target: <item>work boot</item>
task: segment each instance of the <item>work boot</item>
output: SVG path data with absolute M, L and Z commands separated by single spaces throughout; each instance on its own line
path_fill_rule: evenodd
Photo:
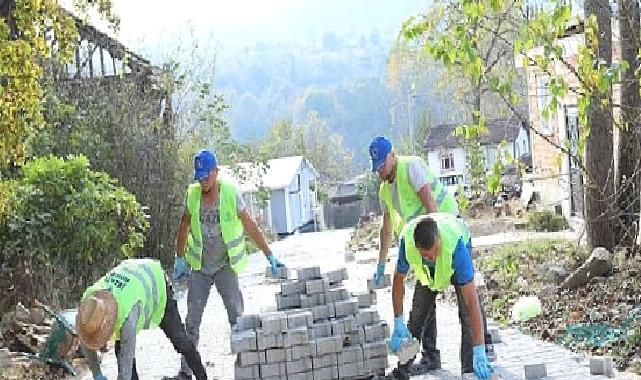
M 440 352 L 439 350 L 435 350 L 429 353 L 424 351 L 420 362 L 421 367 L 426 371 L 431 371 L 436 370 L 441 368 L 441 363 Z
M 411 360 L 404 364 L 400 364 L 392 371 L 391 375 L 393 379 L 398 380 L 409 380 L 410 378 L 409 369 L 413 362 L 413 360 Z

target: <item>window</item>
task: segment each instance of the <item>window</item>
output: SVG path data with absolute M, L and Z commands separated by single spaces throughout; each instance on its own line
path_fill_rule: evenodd
M 454 160 L 452 152 L 447 154 L 445 154 L 441 155 L 441 171 L 449 171 L 454 170 Z
M 551 101 L 551 97 L 549 93 L 548 84 L 549 78 L 547 74 L 537 75 L 537 110 L 539 117 L 540 122 L 539 131 L 544 134 L 551 134 L 550 122 L 551 118 L 544 116 L 544 111 Z

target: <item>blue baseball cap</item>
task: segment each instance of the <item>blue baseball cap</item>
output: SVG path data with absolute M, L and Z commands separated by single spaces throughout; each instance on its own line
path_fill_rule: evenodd
M 369 150 L 370 156 L 372 163 L 372 171 L 377 171 L 385 162 L 386 157 L 390 153 L 392 149 L 392 145 L 389 139 L 383 136 L 376 136 L 372 141 L 369 146 Z
M 212 169 L 215 169 L 217 166 L 217 161 L 216 157 L 214 153 L 205 149 L 203 149 L 198 152 L 194 158 L 194 179 L 199 181 L 204 178 L 208 176 Z

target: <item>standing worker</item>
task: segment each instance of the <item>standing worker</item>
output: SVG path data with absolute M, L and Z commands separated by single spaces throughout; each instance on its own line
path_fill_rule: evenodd
M 421 157 L 413 156 L 397 156 L 390 141 L 386 137 L 378 136 L 371 141 L 369 148 L 370 157 L 372 162 L 372 171 L 377 171 L 381 182 L 379 190 L 379 198 L 383 212 L 383 222 L 380 233 L 379 259 L 375 279 L 378 285 L 383 279 L 389 246 L 390 246 L 393 232 L 398 238 L 406 222 L 418 216 L 436 212 L 449 213 L 457 216 L 459 212 L 457 201 L 446 189 L 440 181 L 427 166 Z M 421 364 L 426 370 L 432 370 L 440 368 L 440 354 L 436 347 L 436 308 L 434 303 L 429 309 L 421 309 L 423 313 L 415 313 L 412 317 L 424 322 L 424 328 L 421 328 L 422 344 L 423 350 Z M 425 292 L 426 288 L 418 280 L 415 289 L 414 301 L 420 298 L 419 293 Z
M 390 345 L 393 352 L 398 351 L 404 339 L 412 337 L 419 339 L 423 325 L 414 315 L 423 313 L 434 306 L 437 294 L 453 284 L 456 292 L 461 326 L 461 345 L 460 358 L 462 365 L 462 373 L 474 373 L 480 380 L 488 380 L 494 371 L 486 355 L 484 319 L 474 280 L 474 271 L 471 254 L 471 238 L 468 227 L 462 219 L 450 214 L 437 213 L 419 217 L 407 223 L 402 233 L 397 264 L 392 287 L 392 298 L 394 313 L 394 328 L 391 339 Z M 415 292 L 409 320 L 409 327 L 405 324 L 403 314 L 404 278 L 411 267 L 418 281 L 425 287 L 425 291 Z M 404 380 L 409 379 L 409 369 L 411 362 L 400 364 L 393 372 L 395 378 Z
M 213 284 L 223 300 L 230 326 L 235 325 L 237 318 L 243 314 L 243 300 L 238 281 L 238 274 L 244 270 L 248 262 L 248 257 L 245 253 L 245 231 L 264 253 L 271 266 L 272 273 L 276 276 L 278 268 L 285 267 L 274 256 L 258 226 L 247 211 L 242 197 L 234 185 L 218 177 L 217 159 L 214 153 L 208 150 L 200 150 L 194 158 L 194 178 L 197 182 L 188 187 L 185 199 L 185 209 L 180 222 L 177 235 L 177 254 L 174 265 L 174 281 L 187 274 L 187 263 L 193 270 L 188 279 L 186 330 L 188 336 L 194 344 L 198 345 L 201 320 Z M 182 380 L 191 379 L 191 372 L 187 360 L 183 356 L 180 372 L 173 379 Z
M 123 261 L 86 290 L 82 298 L 76 319 L 76 330 L 87 354 L 94 380 L 107 380 L 102 374 L 96 351 L 104 348 L 110 339 L 114 339 L 118 368 L 118 380 L 138 380 L 135 358 L 136 335 L 138 331 L 158 326 L 162 329 L 176 350 L 184 356 L 198 380 L 206 380 L 207 376 L 199 354 L 193 343 L 188 339 L 179 314 L 170 281 L 168 281 L 159 261 L 150 259 L 129 259 Z

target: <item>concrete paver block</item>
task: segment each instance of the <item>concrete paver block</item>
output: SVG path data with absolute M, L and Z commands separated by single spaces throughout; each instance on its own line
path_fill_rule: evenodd
M 312 354 L 310 350 L 310 344 L 303 344 L 305 345 L 293 346 L 285 349 L 286 351 L 286 361 L 293 361 L 298 360 L 305 357 L 310 357 Z
M 309 356 L 298 360 L 293 361 L 289 361 L 286 363 L 286 367 L 288 378 L 290 374 L 312 371 L 311 370 L 313 369 L 312 364 L 312 360 Z
M 352 296 L 356 297 L 358 301 L 359 308 L 363 309 L 364 308 L 368 308 L 376 304 L 377 299 L 376 297 L 376 293 L 372 291 L 367 291 L 369 292 L 361 292 L 353 293 Z
M 590 373 L 593 375 L 603 375 L 607 377 L 611 378 L 615 376 L 614 371 L 614 365 L 612 357 L 606 356 L 595 356 L 590 358 Z
M 363 354 L 365 360 L 369 359 L 382 356 L 386 356 L 388 352 L 386 342 L 382 341 L 380 342 L 366 343 L 362 345 L 363 349 Z
M 346 288 L 340 287 L 335 289 L 329 290 L 326 294 L 326 302 L 328 303 L 332 303 L 338 301 L 344 301 L 350 299 L 350 295 Z
M 293 280 L 280 283 L 281 294 L 286 296 L 296 294 L 303 294 L 305 291 L 305 282 L 300 280 Z
M 309 280 L 305 281 L 305 293 L 309 295 L 314 294 L 326 293 L 329 289 L 329 282 L 327 278 L 322 278 L 320 279 Z
M 296 309 L 301 307 L 301 294 L 283 295 L 277 292 L 276 297 L 276 301 L 277 309 L 280 311 L 291 309 Z
M 264 350 L 270 348 L 280 348 L 284 347 L 284 337 L 282 333 L 274 334 L 265 334 L 263 330 L 259 329 L 260 330 L 256 330 L 257 350 Z
M 260 379 L 260 372 L 259 365 L 242 366 L 241 367 L 237 360 L 234 366 L 234 373 L 235 379 L 242 380 L 249 380 Z
M 238 353 L 238 364 L 244 367 L 258 364 L 262 364 L 266 363 L 265 352 L 263 351 L 252 351 L 248 352 L 242 352 Z
M 301 307 L 304 308 L 311 308 L 315 306 L 322 305 L 326 303 L 324 292 L 319 294 L 307 295 L 301 295 Z
M 276 334 L 281 333 L 287 331 L 287 315 L 283 312 L 275 312 L 271 313 L 266 313 L 262 315 L 262 329 L 265 335 Z
M 335 283 L 339 283 L 348 279 L 348 275 L 347 270 L 346 268 L 342 268 L 337 270 L 327 272 L 326 275 L 330 283 L 334 284 Z
M 307 372 L 296 373 L 290 374 L 288 372 L 287 379 L 290 380 L 314 380 L 313 373 L 313 371 L 309 371 Z
M 358 322 L 361 326 L 365 326 L 369 325 L 376 324 L 380 321 L 380 317 L 378 311 L 375 309 L 364 309 L 366 310 L 361 310 L 357 315 Z
M 286 353 L 284 348 L 271 348 L 273 349 L 269 349 L 265 350 L 265 363 L 272 364 L 270 363 L 275 363 L 284 362 L 286 359 Z
M 329 353 L 327 354 L 314 356 L 312 359 L 313 369 L 322 368 L 333 366 L 337 366 L 338 362 L 337 361 L 337 357 L 336 353 Z
M 524 373 L 525 379 L 531 380 L 538 379 L 542 378 L 547 376 L 547 371 L 545 363 L 530 363 L 524 365 Z
M 337 360 L 339 366 L 345 363 L 363 362 L 364 359 L 362 346 L 358 345 L 359 346 L 347 347 L 343 347 L 343 351 L 337 354 Z M 341 373 L 341 377 L 343 376 Z
M 343 379 L 346 378 L 364 376 L 366 372 L 365 364 L 362 360 L 358 362 L 353 362 L 349 363 L 339 364 L 338 368 L 339 374 L 339 378 Z
M 285 267 L 281 267 L 277 268 L 277 272 L 275 276 L 273 274 L 270 266 L 267 266 L 265 270 L 265 276 L 269 278 L 272 278 L 284 280 L 291 278 L 291 271 L 289 268 Z
M 259 365 L 260 369 L 260 377 L 263 379 L 269 377 L 275 377 L 286 378 L 286 366 L 284 362 L 280 363 L 264 364 Z
M 405 339 L 402 343 L 400 348 L 397 354 L 399 363 L 406 363 L 413 358 L 419 353 L 420 349 L 420 344 L 418 340 L 413 338 L 411 339 Z
M 344 333 L 343 336 L 344 346 L 349 346 L 360 345 L 364 343 L 365 343 L 365 338 L 363 329 L 360 328 L 355 331 L 349 332 Z
M 310 308 L 313 318 L 314 321 L 325 320 L 329 319 L 330 317 L 329 309 L 329 305 L 318 305 Z
M 488 328 L 488 333 L 491 337 L 493 345 L 494 344 L 501 343 L 502 341 L 500 333 L 500 330 L 497 328 Z
M 317 343 L 316 339 L 312 340 L 311 340 L 308 345 L 309 348 L 310 356 L 314 357 L 317 356 Z
M 383 322 L 380 323 L 363 327 L 365 336 L 365 341 L 369 343 L 370 342 L 387 339 L 389 336 L 389 329 L 387 324 Z
M 348 300 L 342 301 L 334 302 L 335 314 L 336 317 L 341 317 L 351 315 L 357 315 L 359 307 L 358 306 L 358 302 L 356 298 L 353 298 Z
M 388 366 L 388 358 L 386 354 L 385 356 L 381 356 L 368 359 L 365 363 L 366 363 L 368 372 L 374 373 L 378 373 L 385 370 Z
M 311 338 L 313 339 L 325 337 L 332 335 L 332 325 L 328 322 L 322 322 L 318 323 L 314 323 L 310 329 L 311 334 Z
M 243 315 L 237 318 L 236 325 L 236 331 L 240 331 L 253 330 L 261 327 L 261 320 L 259 315 L 252 314 L 248 315 Z
M 236 354 L 240 352 L 252 351 L 257 349 L 257 336 L 255 330 L 248 330 L 246 331 L 232 332 L 230 339 L 230 344 L 232 353 Z
M 299 280 L 306 280 L 317 279 L 321 278 L 321 273 L 319 265 L 314 267 L 310 267 L 302 268 L 297 269 L 297 275 Z
M 287 325 L 289 329 L 293 329 L 301 327 L 305 327 L 312 326 L 313 322 L 313 317 L 311 311 L 297 311 L 287 315 Z
M 338 379 L 338 370 L 337 366 L 331 366 L 333 367 L 328 367 L 315 369 L 313 370 L 314 376 L 314 380 L 331 380 Z
M 367 287 L 368 291 L 372 291 L 378 289 L 382 289 L 391 286 L 391 275 L 387 274 L 384 275 L 384 280 L 377 286 L 375 281 L 374 278 L 368 278 L 367 283 Z
M 316 340 L 316 355 L 320 356 L 325 354 L 342 352 L 343 348 L 343 336 L 328 336 L 330 337 L 318 338 Z
M 299 328 L 291 329 L 287 331 L 284 335 L 284 346 L 287 348 L 294 346 L 307 344 L 309 342 L 308 329 L 305 327 L 301 327 Z

